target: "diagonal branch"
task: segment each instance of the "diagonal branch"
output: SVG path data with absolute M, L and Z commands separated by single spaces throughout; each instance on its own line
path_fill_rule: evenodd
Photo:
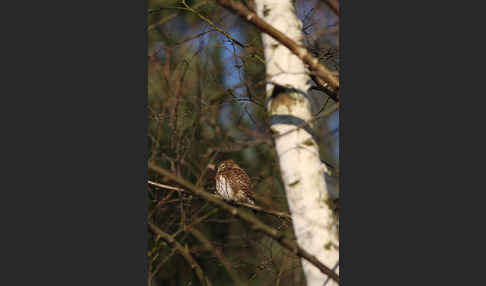
M 262 212 L 267 214 L 272 215 L 279 218 L 284 219 L 288 221 L 291 221 L 291 217 L 288 213 L 284 212 L 276 211 L 263 208 L 260 206 L 250 204 L 246 203 L 240 203 L 238 202 L 234 204 L 243 206 L 256 211 Z
M 314 121 L 318 120 L 319 119 L 327 117 L 334 113 L 335 111 L 339 109 L 340 105 L 338 104 L 336 104 L 324 112 L 313 117 L 307 121 L 304 122 L 300 125 L 295 128 L 283 133 L 274 136 L 274 140 L 275 139 L 282 137 L 291 133 L 299 130 L 305 127 Z
M 243 284 L 231 267 L 231 266 L 218 249 L 216 249 L 206 237 L 198 230 L 194 228 L 190 227 L 188 227 L 188 231 L 200 241 L 204 246 L 205 247 L 214 254 L 221 263 L 233 280 L 236 285 L 243 285 Z
M 286 212 L 276 211 L 264 208 L 260 206 L 245 203 L 239 202 L 234 202 L 232 203 L 239 206 L 243 206 L 250 209 L 260 212 L 275 216 L 289 221 L 291 220 L 291 216 L 287 213 Z M 148 180 L 148 184 L 159 187 L 165 189 L 175 190 L 179 192 L 184 192 L 185 190 L 184 189 L 166 185 L 155 182 Z M 210 195 L 218 199 L 221 198 L 217 195 Z
M 316 75 L 323 79 L 324 83 L 324 87 L 329 89 L 332 93 L 336 93 L 339 89 L 339 81 L 324 65 L 320 64 L 318 59 L 313 56 L 303 47 L 299 45 L 280 31 L 276 29 L 271 25 L 266 22 L 255 13 L 251 11 L 241 3 L 230 0 L 216 0 L 220 5 L 232 12 L 237 14 L 263 32 L 269 35 L 281 43 L 296 55 L 314 71 Z
M 196 274 L 202 285 L 206 285 L 211 286 L 211 282 L 204 275 L 203 271 L 199 265 L 194 259 L 189 252 L 189 250 L 184 248 L 178 241 L 174 239 L 174 237 L 164 232 L 159 228 L 151 221 L 149 221 L 149 226 L 152 231 L 156 234 L 161 237 L 176 248 L 187 261 L 190 265 L 192 269 L 195 269 Z
M 329 97 L 333 99 L 333 101 L 337 103 L 340 99 L 337 93 L 327 88 L 325 82 L 320 78 L 319 78 L 312 74 L 310 74 L 311 79 L 313 80 L 316 85 L 317 86 L 312 86 L 311 89 L 313 89 L 321 91 L 328 95 Z
M 290 221 L 292 218 L 288 213 L 284 212 L 282 212 L 266 209 L 259 206 L 249 204 L 245 203 L 235 202 L 233 204 L 246 207 L 253 210 L 271 215 Z M 179 188 L 166 185 L 155 182 L 148 180 L 148 183 L 151 185 L 156 186 L 160 188 L 172 190 L 175 190 L 179 192 L 184 192 L 184 189 Z M 215 197 L 219 199 L 219 196 L 215 195 L 211 195 Z
M 195 14 L 202 20 L 206 22 L 216 30 L 225 36 L 229 39 L 234 43 L 241 47 L 245 47 L 247 46 L 243 44 L 237 40 L 233 38 L 230 34 L 225 31 L 221 29 L 212 21 L 208 18 L 204 16 L 196 10 L 195 9 L 190 7 L 186 2 L 186 0 L 182 0 L 182 3 L 185 7 L 187 9 Z
M 175 190 L 179 192 L 183 191 L 183 190 L 177 187 L 170 186 L 168 185 L 162 184 L 148 180 L 148 184 L 159 187 L 160 188 L 169 189 L 171 190 Z
M 164 169 L 157 166 L 150 161 L 147 166 L 152 170 L 184 187 L 195 195 L 200 197 L 211 203 L 217 207 L 250 224 L 253 230 L 261 232 L 278 242 L 284 247 L 290 250 L 298 256 L 305 259 L 315 266 L 323 273 L 327 275 L 332 279 L 339 283 L 339 276 L 315 257 L 303 249 L 293 241 L 286 237 L 281 232 L 276 229 L 266 225 L 256 218 L 229 205 L 220 199 L 216 198 L 201 188 L 198 188 L 186 180 Z

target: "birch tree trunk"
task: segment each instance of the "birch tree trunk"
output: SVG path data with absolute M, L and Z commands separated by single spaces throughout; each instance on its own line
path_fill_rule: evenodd
M 264 48 L 267 82 L 267 108 L 270 114 L 271 129 L 276 137 L 276 149 L 278 154 L 280 167 L 298 244 L 307 251 L 315 256 L 324 264 L 338 273 L 339 245 L 337 226 L 337 220 L 330 208 L 328 191 L 324 177 L 325 165 L 321 163 L 318 146 L 312 136 L 312 132 L 309 127 L 288 133 L 304 122 L 310 119 L 312 115 L 307 91 L 309 87 L 308 83 L 310 79 L 304 63 L 287 48 L 266 34 L 262 33 L 262 37 Z M 255 0 L 257 14 L 268 23 L 285 34 L 301 46 L 303 41 L 302 24 L 296 15 L 293 0 Z M 302 260 L 303 268 L 308 286 L 338 285 L 306 260 Z

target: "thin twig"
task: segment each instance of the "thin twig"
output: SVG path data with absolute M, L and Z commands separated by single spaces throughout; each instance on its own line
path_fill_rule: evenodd
M 173 190 L 175 190 L 182 193 L 183 189 L 176 187 L 171 186 L 159 183 L 148 180 L 148 184 L 161 188 Z
M 241 47 L 246 47 L 246 45 L 242 44 L 242 43 L 235 39 L 228 33 L 220 28 L 213 22 L 208 18 L 204 16 L 196 10 L 191 7 L 187 4 L 185 0 L 182 0 L 182 3 L 186 8 L 187 9 L 195 14 L 202 20 L 206 22 L 216 30 L 225 36 L 229 39 L 234 43 Z
M 313 117 L 307 121 L 298 126 L 294 129 L 287 131 L 281 134 L 276 135 L 273 139 L 277 139 L 284 136 L 301 129 L 303 128 L 314 121 L 318 120 L 319 119 L 327 117 L 334 113 L 335 111 L 339 109 L 339 104 L 336 104 L 324 112 Z
M 185 232 L 188 228 L 193 227 L 201 222 L 205 220 L 214 214 L 218 212 L 219 209 L 214 209 L 210 211 L 205 215 L 199 218 L 183 228 L 181 228 L 173 234 L 173 237 L 175 237 L 181 233 L 181 232 Z
M 220 199 L 216 198 L 201 188 L 197 188 L 193 184 L 182 178 L 166 170 L 155 165 L 150 161 L 147 166 L 152 170 L 169 179 L 183 186 L 192 193 L 208 201 L 217 207 L 250 224 L 253 230 L 261 232 L 279 243 L 284 247 L 290 250 L 298 256 L 308 261 L 319 269 L 323 273 L 327 275 L 332 279 L 339 283 L 339 276 L 315 257 L 302 248 L 292 240 L 288 238 L 282 233 L 276 229 L 265 224 L 253 216 L 241 211 L 229 205 Z
M 161 8 L 150 9 L 148 10 L 148 14 L 152 14 L 155 13 L 163 11 L 161 10 L 172 9 L 177 9 L 186 10 L 185 8 L 181 7 L 159 7 Z M 197 8 L 205 4 L 207 4 L 208 1 L 201 1 L 199 2 L 193 6 L 193 8 Z
M 263 207 L 255 205 L 244 203 L 237 202 L 234 204 L 246 207 L 256 211 L 262 212 L 268 214 L 281 218 L 283 218 L 289 221 L 291 220 L 291 216 L 287 213 L 283 212 L 270 210 L 268 209 L 264 209 Z
M 149 226 L 152 231 L 156 234 L 161 237 L 176 248 L 187 261 L 191 267 L 194 271 L 195 269 L 196 275 L 203 285 L 211 286 L 212 285 L 208 278 L 204 274 L 201 268 L 192 256 L 187 248 L 186 249 L 176 240 L 170 235 L 164 232 L 151 221 L 149 221 Z
M 200 241 L 203 245 L 205 247 L 214 254 L 221 263 L 231 277 L 233 281 L 234 281 L 236 285 L 244 285 L 240 279 L 239 279 L 237 274 L 235 273 L 231 267 L 231 266 L 218 249 L 216 249 L 206 237 L 201 232 L 194 228 L 190 227 L 188 227 L 189 232 Z
M 320 63 L 318 59 L 313 56 L 303 47 L 299 45 L 280 31 L 276 29 L 271 25 L 266 22 L 255 13 L 251 11 L 241 3 L 230 0 L 216 0 L 220 5 L 242 17 L 246 21 L 253 25 L 260 30 L 273 38 L 282 44 L 301 59 L 304 62 L 320 77 L 325 81 L 325 87 L 330 89 L 332 93 L 339 91 L 339 80 L 334 76 L 330 70 Z
M 326 84 L 321 78 L 317 77 L 311 73 L 310 75 L 311 79 L 315 82 L 316 86 L 312 86 L 311 89 L 319 90 L 319 91 L 323 92 L 329 96 L 333 101 L 337 103 L 340 99 L 337 93 L 333 91 L 326 87 Z
M 243 206 L 250 209 L 268 214 L 281 218 L 288 219 L 286 220 L 291 220 L 291 216 L 288 213 L 277 211 L 266 209 L 260 206 L 244 203 L 238 202 L 234 202 L 235 205 Z M 181 188 L 174 187 L 162 184 L 148 180 L 148 183 L 155 186 L 162 188 L 174 190 L 176 190 L 180 192 L 184 192 L 185 190 Z M 213 195 L 209 194 L 215 198 L 219 199 L 220 197 L 217 195 Z M 198 223 L 201 221 L 196 221 L 191 224 L 192 227 L 194 223 Z M 203 220 L 207 217 L 202 217 Z M 188 227 L 190 226 L 185 226 Z
M 231 146 L 227 147 L 214 147 L 212 148 L 220 152 L 236 152 L 242 150 L 246 148 L 252 147 L 264 144 L 272 146 L 273 142 L 272 138 L 262 138 L 249 141 L 234 141 Z M 335 111 L 339 109 L 339 104 L 336 104 L 324 112 L 316 115 L 307 121 L 304 122 L 300 125 L 295 128 L 280 134 L 273 136 L 273 139 L 277 139 L 283 136 L 287 135 L 291 133 L 299 130 L 305 127 L 309 124 L 315 121 L 332 115 Z
M 163 260 L 158 263 L 152 274 L 152 277 L 156 276 L 156 275 L 160 270 L 165 263 L 175 254 L 176 250 L 177 249 L 173 248 L 170 254 L 165 256 Z

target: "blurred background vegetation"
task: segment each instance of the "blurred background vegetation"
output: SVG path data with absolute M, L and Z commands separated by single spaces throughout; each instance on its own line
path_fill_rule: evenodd
M 288 212 L 286 200 L 276 156 L 268 126 L 265 104 L 264 67 L 260 34 L 257 30 L 211 1 L 186 1 L 187 7 L 182 1 L 148 0 L 148 116 L 149 160 L 211 193 L 215 191 L 213 165 L 224 159 L 234 159 L 251 177 L 257 204 L 269 209 Z M 180 186 L 149 170 L 148 180 L 170 187 L 162 187 L 149 184 L 149 220 L 174 239 L 193 258 L 212 285 L 233 285 L 239 280 L 244 285 L 303 285 L 304 281 L 299 259 L 276 242 L 250 229 L 248 225 L 187 192 L 175 190 Z M 304 25 L 305 43 L 308 49 L 333 71 L 338 71 L 339 19 L 324 1 L 296 1 L 297 13 Z M 148 253 L 149 285 L 201 285 L 190 263 L 173 244 L 151 232 Z M 314 128 L 323 161 L 332 167 L 334 176 L 328 176 L 328 184 L 334 195 L 338 195 L 338 111 L 331 116 L 316 121 Z M 291 221 L 262 213 L 256 213 L 257 217 L 265 223 L 292 236 Z M 311 91 L 313 114 L 322 112 L 336 104 L 320 91 Z M 194 231 L 187 231 L 190 225 Z

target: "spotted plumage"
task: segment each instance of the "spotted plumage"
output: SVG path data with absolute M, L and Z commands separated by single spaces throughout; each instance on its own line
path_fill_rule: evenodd
M 227 160 L 222 162 L 218 165 L 216 177 L 215 177 L 217 193 L 224 199 L 228 201 L 232 201 L 249 203 L 254 205 L 254 199 L 251 192 L 251 181 L 249 177 L 244 170 L 239 167 L 233 160 Z

